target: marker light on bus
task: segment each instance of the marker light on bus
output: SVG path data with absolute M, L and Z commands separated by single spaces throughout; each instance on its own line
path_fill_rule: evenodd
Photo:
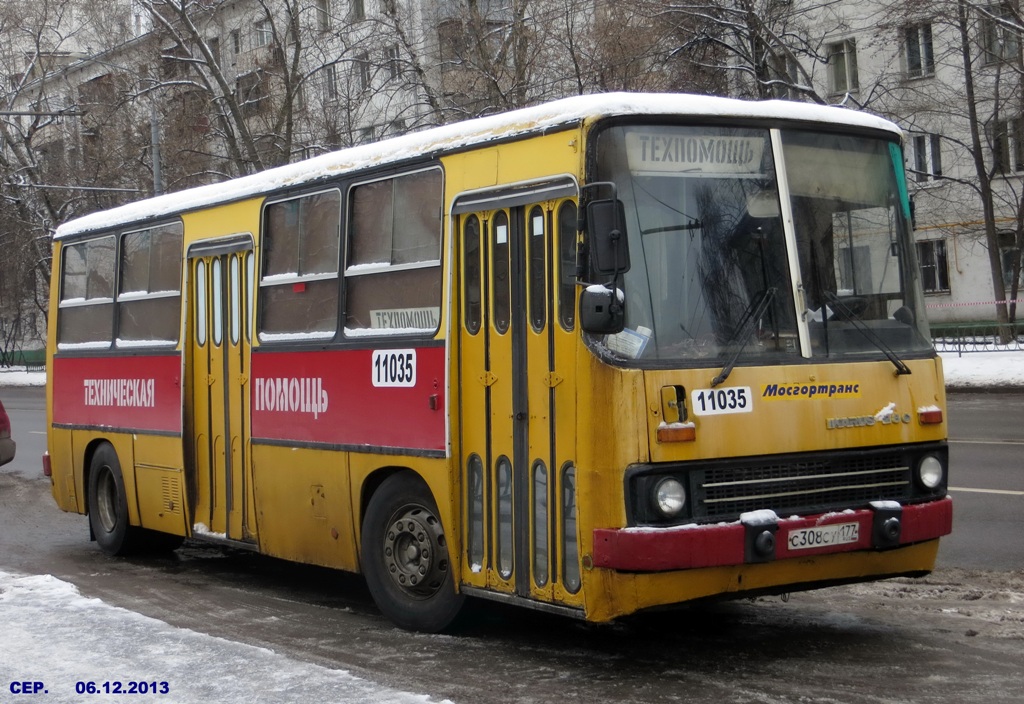
M 922 486 L 928 489 L 935 489 L 939 487 L 943 481 L 945 472 L 943 464 L 938 458 L 933 455 L 926 455 L 920 462 L 917 470 L 918 478 Z
M 685 506 L 687 497 L 685 488 L 678 480 L 670 477 L 661 480 L 655 486 L 653 494 L 654 503 L 659 512 L 666 518 L 672 518 L 680 514 Z

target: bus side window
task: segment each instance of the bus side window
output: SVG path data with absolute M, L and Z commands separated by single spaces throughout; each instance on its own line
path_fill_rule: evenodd
M 469 216 L 466 220 L 463 229 L 463 258 L 464 266 L 465 298 L 464 305 L 466 330 L 471 334 L 475 334 L 480 330 L 482 309 L 481 304 L 482 287 L 481 282 L 480 221 L 476 214 Z
M 559 264 L 557 276 L 559 321 L 564 330 L 570 332 L 574 330 L 575 320 L 576 272 L 577 210 L 575 202 L 567 201 L 561 204 L 558 213 L 558 248 Z
M 179 222 L 124 234 L 122 240 L 120 258 L 121 275 L 118 296 L 118 345 L 125 346 L 172 344 L 178 341 L 180 326 L 181 280 L 183 225 Z
M 260 283 L 259 336 L 263 341 L 301 337 L 332 338 L 337 330 L 339 302 L 338 276 L 340 239 L 341 193 L 333 190 L 267 204 L 264 211 L 263 234 L 263 269 Z
M 433 333 L 440 324 L 441 276 L 440 253 L 443 193 L 441 170 L 431 169 L 355 185 L 350 193 L 349 241 L 345 273 L 346 297 L 345 327 L 347 332 L 360 330 Z
M 63 250 L 61 280 L 61 289 L 58 318 L 58 346 L 87 345 L 91 347 L 110 342 L 113 334 L 115 259 L 115 237 L 111 235 L 65 246 Z
M 491 248 L 493 293 L 492 298 L 492 317 L 496 331 L 500 334 L 506 333 L 509 329 L 511 316 L 511 287 L 509 240 L 509 221 L 508 214 L 503 210 L 495 213 L 492 222 L 493 239 Z

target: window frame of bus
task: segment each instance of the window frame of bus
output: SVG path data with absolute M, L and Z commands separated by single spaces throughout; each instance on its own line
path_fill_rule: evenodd
M 341 298 L 338 282 L 341 258 L 344 196 L 340 187 L 330 187 L 306 192 L 289 194 L 284 197 L 266 201 L 262 206 L 261 219 L 259 299 L 257 336 L 261 343 L 289 342 L 332 339 L 337 335 Z M 307 213 L 303 206 L 312 199 L 333 194 L 337 199 L 335 214 L 335 246 L 333 270 L 302 273 L 305 252 L 303 245 L 313 237 L 306 238 L 306 217 L 317 212 Z M 298 232 L 294 244 L 294 271 L 271 272 L 271 258 L 274 254 L 274 242 L 271 225 L 272 209 L 291 203 L 298 203 L 297 221 L 294 226 Z M 322 314 L 314 320 L 307 315 L 300 320 L 294 309 L 296 299 L 311 286 L 322 290 L 322 305 L 306 306 L 306 312 L 316 311 Z M 289 329 L 266 329 L 268 308 L 283 321 L 294 323 Z M 313 322 L 331 329 L 316 329 L 309 322 Z M 285 314 L 277 313 L 279 308 L 286 310 Z M 282 297 L 273 298 L 272 293 Z
M 404 335 L 419 336 L 433 336 L 440 327 L 444 279 L 442 260 L 444 217 L 444 172 L 440 165 L 430 165 L 353 182 L 349 187 L 346 202 L 346 229 L 344 263 L 344 336 L 351 338 Z M 436 205 L 437 229 L 422 228 L 418 234 L 430 233 L 431 242 L 413 240 L 414 250 L 436 245 L 435 258 L 395 262 L 396 211 L 393 205 L 396 199 L 396 183 L 404 179 L 424 175 L 437 176 L 436 202 L 430 202 L 415 215 L 433 217 L 431 210 Z M 361 223 L 357 211 L 361 189 L 387 184 L 392 185 L 388 197 L 391 215 L 387 261 L 364 261 L 365 254 L 360 247 L 374 240 L 370 235 L 358 236 L 356 229 Z M 382 313 L 390 310 L 371 307 L 381 299 L 380 290 L 386 290 L 395 298 L 406 295 L 411 303 L 424 298 L 424 285 L 416 280 L 425 274 L 429 277 L 427 283 L 436 288 L 436 305 L 389 309 L 393 311 L 431 311 L 436 321 L 432 327 L 417 328 L 393 326 L 373 327 L 373 313 Z M 366 313 L 365 321 L 353 317 L 353 299 L 359 300 Z M 414 208 L 403 208 L 402 216 L 408 223 L 414 214 Z M 374 282 L 369 292 L 355 292 L 364 282 Z M 402 286 L 402 279 L 413 279 L 413 283 Z M 379 247 L 369 254 L 383 253 Z M 383 232 L 379 226 L 372 232 Z M 360 325 L 352 325 L 356 319 Z M 368 304 L 362 305 L 363 298 Z
M 117 233 L 108 233 L 101 235 L 63 244 L 61 250 L 60 275 L 60 296 L 58 304 L 57 349 L 62 350 L 109 348 L 112 344 L 114 329 L 115 294 L 117 283 Z M 89 296 L 90 285 L 89 248 L 105 240 L 110 242 L 109 269 L 109 280 L 104 282 L 109 289 L 106 296 Z M 79 247 L 84 249 L 82 273 L 74 275 L 84 277 L 81 296 L 69 297 L 68 256 Z M 85 336 L 85 339 L 67 340 L 66 326 L 74 324 L 87 332 L 105 330 L 105 336 Z M 106 312 L 105 326 L 102 315 L 96 314 Z M 74 321 L 69 321 L 69 314 Z
M 180 339 L 181 331 L 182 256 L 184 239 L 184 227 L 181 220 L 167 222 L 122 232 L 118 237 L 116 283 L 116 333 L 115 344 L 119 348 L 156 347 L 175 346 Z M 123 338 L 125 313 L 128 307 L 141 303 L 148 304 L 156 301 L 162 302 L 159 314 L 149 314 L 142 316 L 145 321 L 160 321 L 172 313 L 174 321 L 173 337 L 161 338 L 147 336 Z M 148 252 L 146 263 L 146 290 L 122 291 L 128 276 L 126 272 L 126 242 L 130 237 L 144 234 L 149 235 L 149 246 L 137 249 Z M 153 254 L 157 249 L 151 237 L 157 233 L 175 235 L 177 246 L 168 249 L 164 254 L 173 253 L 173 257 L 168 257 L 169 261 L 177 265 L 175 278 L 176 288 L 152 291 L 154 278 L 161 278 L 158 271 L 157 277 L 153 276 Z M 172 328 L 168 326 L 164 332 L 169 332 Z M 145 304 L 142 308 L 152 308 Z M 174 304 L 169 303 L 173 298 Z

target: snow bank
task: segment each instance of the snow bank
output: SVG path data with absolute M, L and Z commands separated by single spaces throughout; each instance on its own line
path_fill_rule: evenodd
M 307 702 L 420 704 L 433 701 L 427 696 L 389 689 L 342 671 L 300 662 L 266 649 L 238 643 L 171 626 L 163 622 L 80 595 L 75 586 L 48 575 L 31 576 L 0 571 L 0 611 L 3 615 L 3 632 L 0 650 L 0 681 L 6 691 L 11 682 L 41 682 L 47 693 L 23 698 L 53 704 L 80 704 L 86 701 L 115 701 L 127 704 L 190 704 L 215 701 L 219 704 Z M 127 686 L 132 681 L 155 685 L 157 693 L 105 695 L 102 684 Z M 94 695 L 78 693 L 90 681 L 100 692 Z

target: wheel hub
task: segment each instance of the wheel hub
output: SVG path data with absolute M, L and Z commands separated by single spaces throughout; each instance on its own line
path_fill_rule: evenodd
M 419 596 L 430 596 L 440 588 L 448 570 L 448 563 L 444 552 L 445 540 L 439 520 L 423 507 L 411 506 L 398 511 L 385 532 L 383 549 L 385 565 L 389 575 L 397 586 L 408 593 Z

